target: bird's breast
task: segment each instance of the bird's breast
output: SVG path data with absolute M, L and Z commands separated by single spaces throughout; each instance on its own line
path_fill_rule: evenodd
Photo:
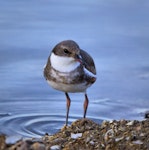
M 65 73 L 70 72 L 76 69 L 76 68 L 81 64 L 73 59 L 75 58 L 69 57 L 59 56 L 55 54 L 52 52 L 50 57 L 51 65 L 54 69 L 60 72 L 64 72 Z

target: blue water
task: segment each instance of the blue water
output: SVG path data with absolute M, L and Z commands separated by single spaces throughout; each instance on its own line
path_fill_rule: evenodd
M 87 117 L 99 123 L 103 120 L 122 119 L 143 119 L 145 111 L 149 110 L 149 20 L 149 1 L 134 1 L 124 0 L 120 1 L 114 0 L 109 1 L 97 0 L 92 1 L 88 0 L 77 1 L 61 0 L 32 0 L 28 1 L 10 0 L 1 0 L 0 3 L 0 132 L 10 136 L 20 135 L 24 137 L 37 137 L 45 134 L 46 132 L 50 134 L 54 133 L 62 127 L 65 122 L 66 106 L 64 94 L 51 88 L 46 82 L 43 76 L 43 68 L 52 49 L 57 43 L 63 40 L 71 39 L 77 42 L 81 48 L 87 51 L 94 58 L 96 66 L 98 79 L 94 85 L 88 89 L 88 96 L 90 101 L 88 110 Z M 69 124 L 83 116 L 83 108 L 84 94 L 69 94 L 72 100 L 70 112 Z

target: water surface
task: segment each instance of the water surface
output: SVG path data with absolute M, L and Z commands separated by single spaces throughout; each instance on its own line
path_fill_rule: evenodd
M 20 135 L 24 137 L 38 137 L 45 134 L 46 132 L 50 134 L 54 133 L 64 125 L 66 110 L 65 95 L 61 92 L 52 89 L 46 82 L 43 76 L 43 68 L 52 49 L 58 42 L 68 39 L 73 39 L 79 44 L 81 48 L 85 50 L 92 55 L 95 61 L 97 72 L 97 82 L 92 87 L 88 89 L 88 94 L 90 101 L 87 117 L 99 123 L 103 120 L 120 119 L 143 119 L 144 112 L 149 109 L 149 49 L 149 1 L 121 1 L 113 0 L 108 2 L 95 0 L 94 1 L 84 0 L 79 2 L 75 1 L 62 0 L 57 1 L 51 0 L 42 0 L 37 1 L 33 0 L 27 1 L 11 0 L 3 1 L 0 2 L 0 132 L 11 136 Z M 83 108 L 84 94 L 70 94 L 72 102 L 70 113 L 69 123 L 83 117 Z

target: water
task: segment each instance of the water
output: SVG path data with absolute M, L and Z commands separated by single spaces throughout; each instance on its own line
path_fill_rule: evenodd
M 66 39 L 73 39 L 79 44 L 81 48 L 89 52 L 94 58 L 97 70 L 97 74 L 98 80 L 92 87 L 88 89 L 88 94 L 90 101 L 87 117 L 99 123 L 103 120 L 120 119 L 143 119 L 144 112 L 149 109 L 149 96 L 148 92 L 149 88 L 149 41 L 149 1 L 121 1 L 113 0 L 108 2 L 106 1 L 91 0 L 75 1 L 62 0 L 57 1 L 51 0 L 42 0 L 37 1 L 33 0 L 28 1 L 10 0 L 5 1 L 1 0 L 0 3 L 0 89 L 0 132 L 9 136 L 38 137 L 47 133 L 52 134 L 59 130 L 65 123 L 66 106 L 64 94 L 49 87 L 43 76 L 43 67 L 46 62 L 51 49 L 59 42 Z M 69 124 L 83 116 L 83 108 L 84 94 L 70 94 L 72 101 L 70 112 Z

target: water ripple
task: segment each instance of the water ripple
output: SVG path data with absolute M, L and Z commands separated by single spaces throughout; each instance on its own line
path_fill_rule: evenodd
M 49 114 L 21 114 L 17 115 L 9 115 L 3 116 L 0 120 L 0 131 L 1 135 L 2 133 L 10 136 L 19 135 L 20 135 L 23 137 L 40 137 L 44 135 L 46 134 L 44 133 L 48 133 L 49 135 L 54 133 L 61 129 L 65 123 L 65 116 L 56 114 L 49 115 Z M 74 115 L 76 116 L 70 116 L 69 119 L 69 124 L 74 121 L 82 117 L 78 116 Z M 89 119 L 97 120 L 97 118 L 92 118 L 92 117 Z
M 65 121 L 65 116 L 53 114 L 54 115 L 40 114 L 25 114 L 21 115 L 17 115 L 2 117 L 4 118 L 0 119 L 0 132 L 9 135 L 21 135 L 24 137 L 39 137 L 45 134 L 46 133 L 51 134 L 57 131 L 64 125 Z
M 23 137 L 40 137 L 44 135 L 46 133 L 50 134 L 49 135 L 54 133 L 61 129 L 65 123 L 65 116 L 56 114 L 49 115 L 47 114 L 20 114 L 18 115 L 9 115 L 3 116 L 0 120 L 0 133 L 2 133 L 11 136 L 20 135 Z M 76 115 L 74 116 L 70 116 L 69 119 L 69 124 L 78 119 L 82 117 Z M 92 117 L 89 118 L 95 121 L 102 121 L 98 119 L 93 117 Z

